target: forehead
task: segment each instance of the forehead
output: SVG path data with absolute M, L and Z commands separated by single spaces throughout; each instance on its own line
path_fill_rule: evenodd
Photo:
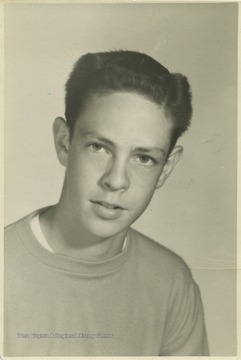
M 123 139 L 135 142 L 163 142 L 169 144 L 172 128 L 172 122 L 166 117 L 164 109 L 160 105 L 156 104 L 143 96 L 132 92 L 115 92 L 113 93 L 93 95 L 87 102 L 84 110 L 80 115 L 76 124 L 76 132 L 81 135 L 87 132 L 97 132 L 103 135 L 113 137 L 120 140 Z

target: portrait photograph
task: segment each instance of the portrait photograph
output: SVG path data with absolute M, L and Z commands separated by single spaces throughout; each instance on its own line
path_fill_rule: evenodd
M 179 3 L 169 2 L 60 2 L 4 3 L 4 223 L 3 355 L 7 357 L 152 356 L 200 356 L 237 357 L 237 142 L 238 74 L 238 2 Z

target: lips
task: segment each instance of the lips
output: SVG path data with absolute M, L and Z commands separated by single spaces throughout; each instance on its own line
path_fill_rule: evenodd
M 105 220 L 112 220 L 116 219 L 120 217 L 122 213 L 125 209 L 118 204 L 106 202 L 107 201 L 98 200 L 96 201 L 91 201 L 95 215 L 98 215 L 96 216 Z
M 113 203 L 109 203 L 105 201 L 93 201 L 91 202 L 96 203 L 108 209 L 123 209 L 122 207 L 118 205 Z

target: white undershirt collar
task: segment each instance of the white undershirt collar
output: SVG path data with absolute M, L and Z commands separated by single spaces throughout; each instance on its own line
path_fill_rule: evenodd
M 31 229 L 38 242 L 46 249 L 51 252 L 54 253 L 53 249 L 50 246 L 45 237 L 41 228 L 39 217 L 39 212 L 32 217 L 30 224 L 31 228 Z M 123 251 L 126 245 L 127 237 L 125 237 L 124 243 L 122 248 L 122 252 Z

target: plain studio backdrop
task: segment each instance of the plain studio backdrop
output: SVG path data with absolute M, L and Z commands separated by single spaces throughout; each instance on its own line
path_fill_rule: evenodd
M 52 137 L 52 123 L 55 117 L 64 115 L 64 85 L 75 61 L 84 53 L 120 49 L 136 50 L 147 53 L 159 61 L 172 72 L 181 72 L 187 76 L 192 87 L 194 112 L 192 128 L 178 141 L 184 148 L 183 158 L 163 188 L 157 191 L 150 205 L 134 227 L 181 255 L 191 268 L 195 279 L 201 288 L 211 355 L 217 356 L 234 356 L 236 352 L 236 176 L 237 32 L 238 4 L 106 4 L 9 4 L 5 6 L 5 153 L 5 223 L 8 224 L 38 208 L 57 203 L 62 186 L 64 171 L 56 158 Z

